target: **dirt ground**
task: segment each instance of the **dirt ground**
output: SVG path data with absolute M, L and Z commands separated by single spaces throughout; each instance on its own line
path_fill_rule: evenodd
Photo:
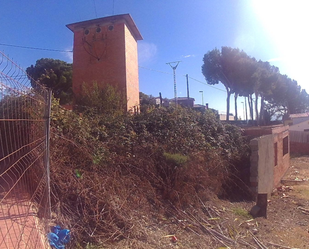
M 248 213 L 255 204 L 255 202 L 230 202 L 226 200 L 221 200 L 215 197 L 201 203 L 200 210 L 193 208 L 185 211 L 185 212 L 175 207 L 161 215 L 157 213 L 143 215 L 139 221 L 143 228 L 140 239 L 133 239 L 127 238 L 112 245 L 102 248 L 159 248 L 163 249 L 168 248 L 209 248 L 214 249 L 233 248 L 260 248 L 264 249 L 269 248 L 309 248 L 309 157 L 304 157 L 291 158 L 291 167 L 284 178 L 282 185 L 275 189 L 274 193 L 268 201 L 267 214 L 267 218 L 260 217 L 255 219 Z
M 291 158 L 290 165 L 290 169 L 282 180 L 282 185 L 275 190 L 269 201 L 267 212 L 267 219 L 261 218 L 254 219 L 256 232 L 256 236 L 263 244 L 269 248 L 309 248 L 309 168 L 309 157 L 307 156 L 300 157 Z

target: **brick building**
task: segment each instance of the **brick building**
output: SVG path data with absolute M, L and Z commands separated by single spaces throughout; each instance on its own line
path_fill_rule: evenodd
M 254 127 L 249 127 L 244 129 L 244 135 L 251 139 L 250 143 L 251 151 L 250 182 L 252 191 L 257 194 L 266 194 L 270 195 L 274 187 L 278 186 L 282 178 L 290 166 L 290 157 L 289 134 L 289 126 L 278 125 L 276 126 Z
M 139 105 L 139 92 L 138 69 L 137 41 L 143 39 L 133 20 L 129 14 L 123 14 L 90 20 L 66 25 L 74 34 L 73 59 L 73 91 L 76 98 L 82 95 L 83 83 L 91 87 L 95 81 L 99 87 L 103 87 L 108 84 L 115 87 L 127 101 L 126 109 L 136 111 Z

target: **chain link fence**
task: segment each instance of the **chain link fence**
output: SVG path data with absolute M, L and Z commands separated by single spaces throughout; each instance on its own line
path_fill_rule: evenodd
M 0 147 L 0 247 L 5 249 L 10 248 L 47 248 L 45 236 L 48 223 L 51 213 L 50 205 L 49 172 L 49 126 L 50 100 L 51 94 L 47 89 L 30 79 L 24 70 L 7 57 L 4 53 L 0 52 Z

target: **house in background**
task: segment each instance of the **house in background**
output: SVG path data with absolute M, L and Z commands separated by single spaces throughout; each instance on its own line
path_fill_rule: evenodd
M 220 119 L 221 121 L 225 121 L 226 119 L 226 114 L 219 114 Z M 229 121 L 231 121 L 235 120 L 234 115 L 230 113 L 229 116 Z
M 290 131 L 302 131 L 309 132 L 309 119 L 308 121 L 304 121 L 300 123 L 293 125 L 292 124 L 289 128 Z
M 183 107 L 188 107 L 192 108 L 194 107 L 194 103 L 195 99 L 194 98 L 182 97 L 178 97 L 177 100 L 177 104 Z M 175 99 L 171 99 L 170 102 L 171 103 L 175 103 Z
M 309 113 L 301 113 L 297 114 L 290 114 L 288 119 L 285 121 L 285 125 L 295 125 L 301 123 L 305 121 L 309 121 Z
M 162 102 L 161 104 L 161 98 L 159 97 L 155 97 L 155 103 L 158 107 L 159 106 L 162 104 L 163 105 L 161 106 L 168 107 L 169 105 L 169 100 L 165 99 L 162 98 Z
M 309 130 L 309 113 L 301 113 L 299 114 L 290 114 L 289 119 L 284 122 L 286 123 L 284 124 L 289 125 L 289 130 L 292 131 L 304 131 L 308 132 Z
M 184 107 L 194 108 L 194 103 L 195 99 L 194 98 L 182 97 L 177 97 L 177 105 Z M 166 107 L 175 105 L 175 98 L 171 98 L 173 99 L 168 99 L 168 101 L 167 101 L 163 99 L 162 101 L 162 105 Z M 160 99 L 158 96 L 156 99 L 156 104 L 159 105 L 160 105 Z

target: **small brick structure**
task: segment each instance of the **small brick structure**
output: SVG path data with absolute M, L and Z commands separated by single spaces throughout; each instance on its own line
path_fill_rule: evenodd
M 270 195 L 274 187 L 278 185 L 289 167 L 290 157 L 289 134 L 289 126 L 278 125 L 277 126 L 255 127 L 246 128 L 244 132 L 246 136 L 250 137 L 252 140 L 250 141 L 251 153 L 250 178 L 251 190 L 256 194 L 266 194 Z
M 143 39 L 133 20 L 129 14 L 122 14 L 75 23 L 67 25 L 70 30 L 74 32 L 73 61 L 73 92 L 76 98 L 82 95 L 83 87 L 83 83 L 91 87 L 95 81 L 100 88 L 109 85 L 114 86 L 121 94 L 126 101 L 127 105 L 126 107 L 127 111 L 136 111 L 139 106 L 139 91 L 138 68 L 137 41 Z

